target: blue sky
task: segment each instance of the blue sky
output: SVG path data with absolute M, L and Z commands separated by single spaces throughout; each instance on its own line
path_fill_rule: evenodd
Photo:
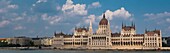
M 170 36 L 169 34 L 170 30 L 170 4 L 169 6 L 170 1 L 168 0 L 0 0 L 0 37 L 6 37 L 23 36 L 34 37 L 39 36 L 43 37 L 44 36 L 53 36 L 54 31 L 55 32 L 60 32 L 62 31 L 69 34 L 72 34 L 75 27 L 89 27 L 89 23 L 90 19 L 93 23 L 93 27 L 94 33 L 98 27 L 98 24 L 104 13 L 106 14 L 106 18 L 110 21 L 111 27 L 112 32 L 120 32 L 122 22 L 126 23 L 127 25 L 131 25 L 131 22 L 135 22 L 136 26 L 137 33 L 139 34 L 143 34 L 146 28 L 149 30 L 159 29 L 162 31 L 162 35 L 165 36 Z

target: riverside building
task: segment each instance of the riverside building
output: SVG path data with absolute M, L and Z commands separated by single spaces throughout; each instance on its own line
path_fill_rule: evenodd
M 135 25 L 133 22 L 131 26 L 127 26 L 122 23 L 122 28 L 120 33 L 112 33 L 111 28 L 110 30 L 110 25 L 109 21 L 105 18 L 105 14 L 104 14 L 102 19 L 100 20 L 98 28 L 96 32 L 94 34 L 93 31 L 92 26 L 92 22 L 90 22 L 90 26 L 88 28 L 82 27 L 83 28 L 79 27 L 81 28 L 75 28 L 74 33 L 75 34 L 70 35 L 62 33 L 64 32 L 59 33 L 55 33 L 52 41 L 52 45 L 54 48 L 67 49 L 161 49 L 162 45 L 162 41 L 161 36 L 162 38 L 161 31 L 162 30 L 157 30 L 147 31 L 146 29 L 144 34 L 136 34 L 136 30 Z

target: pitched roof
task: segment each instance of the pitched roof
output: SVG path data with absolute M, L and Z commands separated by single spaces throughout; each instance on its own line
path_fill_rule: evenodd
M 152 31 L 145 31 L 145 34 L 152 35 L 156 34 L 155 33 L 159 35 L 160 35 L 161 31 L 160 33 L 160 30 L 154 30 Z
M 111 37 L 120 37 L 121 34 L 119 33 L 111 33 Z
M 135 29 L 135 27 L 131 26 L 124 26 L 121 28 L 125 30 L 125 31 L 133 29 Z
M 88 29 L 86 28 L 76 28 L 78 29 L 74 29 L 78 32 L 84 32 L 82 31 L 88 32 Z

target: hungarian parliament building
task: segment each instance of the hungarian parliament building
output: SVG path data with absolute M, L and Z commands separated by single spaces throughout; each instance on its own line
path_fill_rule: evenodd
M 51 45 L 55 48 L 66 49 L 161 49 L 162 47 L 162 40 L 161 36 L 162 38 L 161 30 L 145 30 L 144 34 L 136 34 L 136 30 L 135 25 L 133 22 L 131 26 L 127 26 L 122 23 L 122 25 L 121 32 L 117 33 L 112 33 L 111 28 L 110 30 L 110 25 L 109 21 L 105 18 L 105 14 L 103 14 L 103 18 L 100 20 L 97 31 L 95 32 L 94 33 L 92 27 L 92 23 L 90 20 L 90 24 L 88 28 L 82 27 L 77 27 L 74 29 L 74 33 L 71 35 L 65 34 L 61 32 L 59 33 L 54 33 L 54 37 L 52 41 L 53 44 Z

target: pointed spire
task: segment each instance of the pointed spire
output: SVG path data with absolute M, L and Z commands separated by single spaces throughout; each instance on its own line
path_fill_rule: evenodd
M 60 33 L 62 34 L 62 32 L 63 34 L 62 29 Z
M 89 28 L 93 27 L 92 26 L 92 21 L 90 19 L 90 24 Z
M 155 32 L 157 30 L 155 27 Z
M 105 18 L 105 14 L 103 14 L 103 18 Z
M 131 26 L 135 29 L 135 24 L 132 20 Z
M 135 26 L 134 25 L 132 20 L 131 26 Z
M 135 21 L 134 23 L 134 28 L 135 26 Z
M 108 19 L 108 27 L 110 31 L 110 21 Z
M 77 30 L 77 27 L 75 27 L 75 30 Z
M 147 28 L 145 28 L 145 33 L 147 33 Z
M 85 25 L 83 25 L 83 28 L 85 28 Z
M 122 23 L 122 29 L 124 26 L 123 21 Z
M 92 23 L 91 19 L 90 21 L 89 32 L 89 34 L 93 34 Z
M 110 31 L 108 31 L 109 33 L 108 34 L 112 33 L 111 32 L 110 25 L 110 21 L 108 19 L 108 29 L 106 29 Z
M 56 30 L 54 33 L 54 36 L 56 36 Z
M 110 21 L 108 19 L 108 25 L 110 28 Z

